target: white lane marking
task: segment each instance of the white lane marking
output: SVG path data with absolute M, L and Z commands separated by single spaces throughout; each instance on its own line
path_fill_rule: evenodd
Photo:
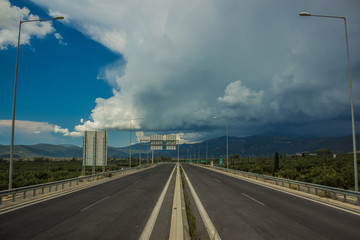
M 330 204 L 317 200 L 313 199 L 309 197 L 302 196 L 294 193 L 289 192 L 285 190 L 277 189 L 277 188 L 265 185 L 255 182 L 255 180 L 251 180 L 244 178 L 246 177 L 230 174 L 228 174 L 224 172 L 219 171 L 209 168 L 201 167 L 218 173 L 219 173 L 230 176 L 237 179 L 251 183 L 256 185 L 274 190 L 280 192 L 287 194 L 310 201 L 320 204 L 330 207 L 346 212 L 359 216 L 360 216 L 360 213 L 341 207 Z
M 40 203 L 46 201 L 63 196 L 71 193 L 75 192 L 98 185 L 98 184 L 94 185 L 87 185 L 81 186 L 77 188 L 65 190 L 50 196 L 43 197 L 39 199 L 32 200 L 28 202 L 24 203 L 20 205 L 10 206 L 6 208 L 0 210 L 0 215 L 16 210 Z
M 143 231 L 139 239 L 140 240 L 149 240 L 152 232 L 157 218 L 162 204 L 164 199 L 171 180 L 175 169 L 176 167 L 176 165 L 175 165 L 169 178 L 158 200 L 151 214 Z
M 221 181 L 215 178 L 214 179 L 214 180 L 220 183 L 221 183 Z
M 90 208 L 96 205 L 110 197 L 111 196 L 108 196 L 92 204 L 87 207 L 86 207 L 79 211 L 81 211 L 81 212 L 85 211 Z
M 119 179 L 120 178 L 133 174 L 134 173 L 130 173 L 126 175 L 122 175 L 124 174 L 123 172 L 120 176 L 116 176 L 110 179 L 106 179 L 98 181 L 88 183 L 68 189 L 62 190 L 57 191 L 59 192 L 54 192 L 54 194 L 50 194 L 46 196 L 42 197 L 22 203 L 6 207 L 0 209 L 0 215 L 17 210 L 23 208 L 43 202 L 56 198 L 66 195 L 89 188 L 102 184 Z M 148 170 L 146 169 L 142 170 L 138 170 L 141 171 Z M 155 166 L 148 168 L 149 169 L 157 166 Z
M 264 206 L 265 206 L 265 204 L 251 197 L 244 193 L 241 194 L 248 198 Z
M 190 190 L 200 214 L 208 233 L 210 239 L 215 240 L 221 240 L 221 239 L 211 220 L 206 211 L 200 200 L 193 187 L 189 179 L 186 174 L 185 170 L 183 168 L 183 172 L 189 186 Z

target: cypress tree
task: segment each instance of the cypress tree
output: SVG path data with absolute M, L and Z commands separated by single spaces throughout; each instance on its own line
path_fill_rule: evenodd
M 275 174 L 279 169 L 279 156 L 278 152 L 275 152 L 274 159 L 274 168 L 273 173 Z

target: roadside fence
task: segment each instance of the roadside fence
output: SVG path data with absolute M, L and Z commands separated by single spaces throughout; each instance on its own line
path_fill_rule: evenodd
M 360 205 L 360 192 L 342 189 L 321 185 L 310 183 L 293 180 L 281 178 L 265 175 L 248 172 L 220 167 L 205 165 L 201 165 L 206 167 L 215 169 L 238 175 L 245 177 L 262 181 L 268 183 L 274 184 L 278 186 L 284 187 L 296 190 L 323 197 L 331 198 L 335 200 L 353 204 L 356 205 Z
M 137 170 L 151 166 L 145 164 L 140 167 L 134 168 L 126 168 L 119 170 L 112 171 L 96 174 L 74 178 L 52 182 L 28 186 L 5 190 L 0 191 L 0 205 L 2 205 L 4 201 L 10 201 L 15 202 L 16 200 L 25 199 L 32 197 L 36 197 L 36 196 L 71 188 L 77 186 L 81 183 L 86 182 L 93 182 L 102 179 L 106 178 L 110 178 L 117 175 L 121 175 L 131 170 Z

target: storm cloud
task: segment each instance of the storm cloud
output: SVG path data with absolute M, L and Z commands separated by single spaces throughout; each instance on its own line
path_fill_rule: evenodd
M 271 132 L 294 135 L 350 134 L 350 103 L 344 25 L 343 21 L 338 19 L 324 19 L 298 16 L 299 11 L 308 11 L 319 14 L 347 16 L 353 72 L 353 86 L 355 111 L 359 113 L 360 99 L 356 94 L 360 91 L 360 45 L 360 30 L 359 2 L 355 0 L 337 1 L 333 0 L 303 1 L 273 0 L 234 0 L 230 1 L 202 0 L 188 1 L 146 0 L 63 1 L 31 0 L 52 12 L 56 12 L 67 16 L 67 24 L 82 32 L 87 36 L 100 43 L 127 60 L 112 63 L 98 74 L 113 87 L 113 96 L 106 99 L 99 97 L 89 119 L 74 128 L 78 131 L 93 129 L 128 129 L 130 119 L 138 117 L 144 118 L 133 122 L 133 128 L 148 131 L 174 131 L 187 134 L 194 140 L 211 136 L 223 131 L 224 121 L 214 120 L 213 116 L 228 119 L 232 135 L 241 136 Z M 333 131 L 334 125 L 339 129 Z

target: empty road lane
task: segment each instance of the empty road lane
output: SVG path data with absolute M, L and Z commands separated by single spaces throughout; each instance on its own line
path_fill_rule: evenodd
M 183 164 L 184 169 L 216 229 L 222 239 L 309 239 L 360 239 L 360 216 L 304 199 L 244 181 L 209 170 L 191 165 Z
M 47 201 L 0 215 L 0 239 L 104 239 L 138 239 L 142 232 L 153 209 L 175 165 L 173 164 L 163 164 L 150 169 L 76 192 Z

